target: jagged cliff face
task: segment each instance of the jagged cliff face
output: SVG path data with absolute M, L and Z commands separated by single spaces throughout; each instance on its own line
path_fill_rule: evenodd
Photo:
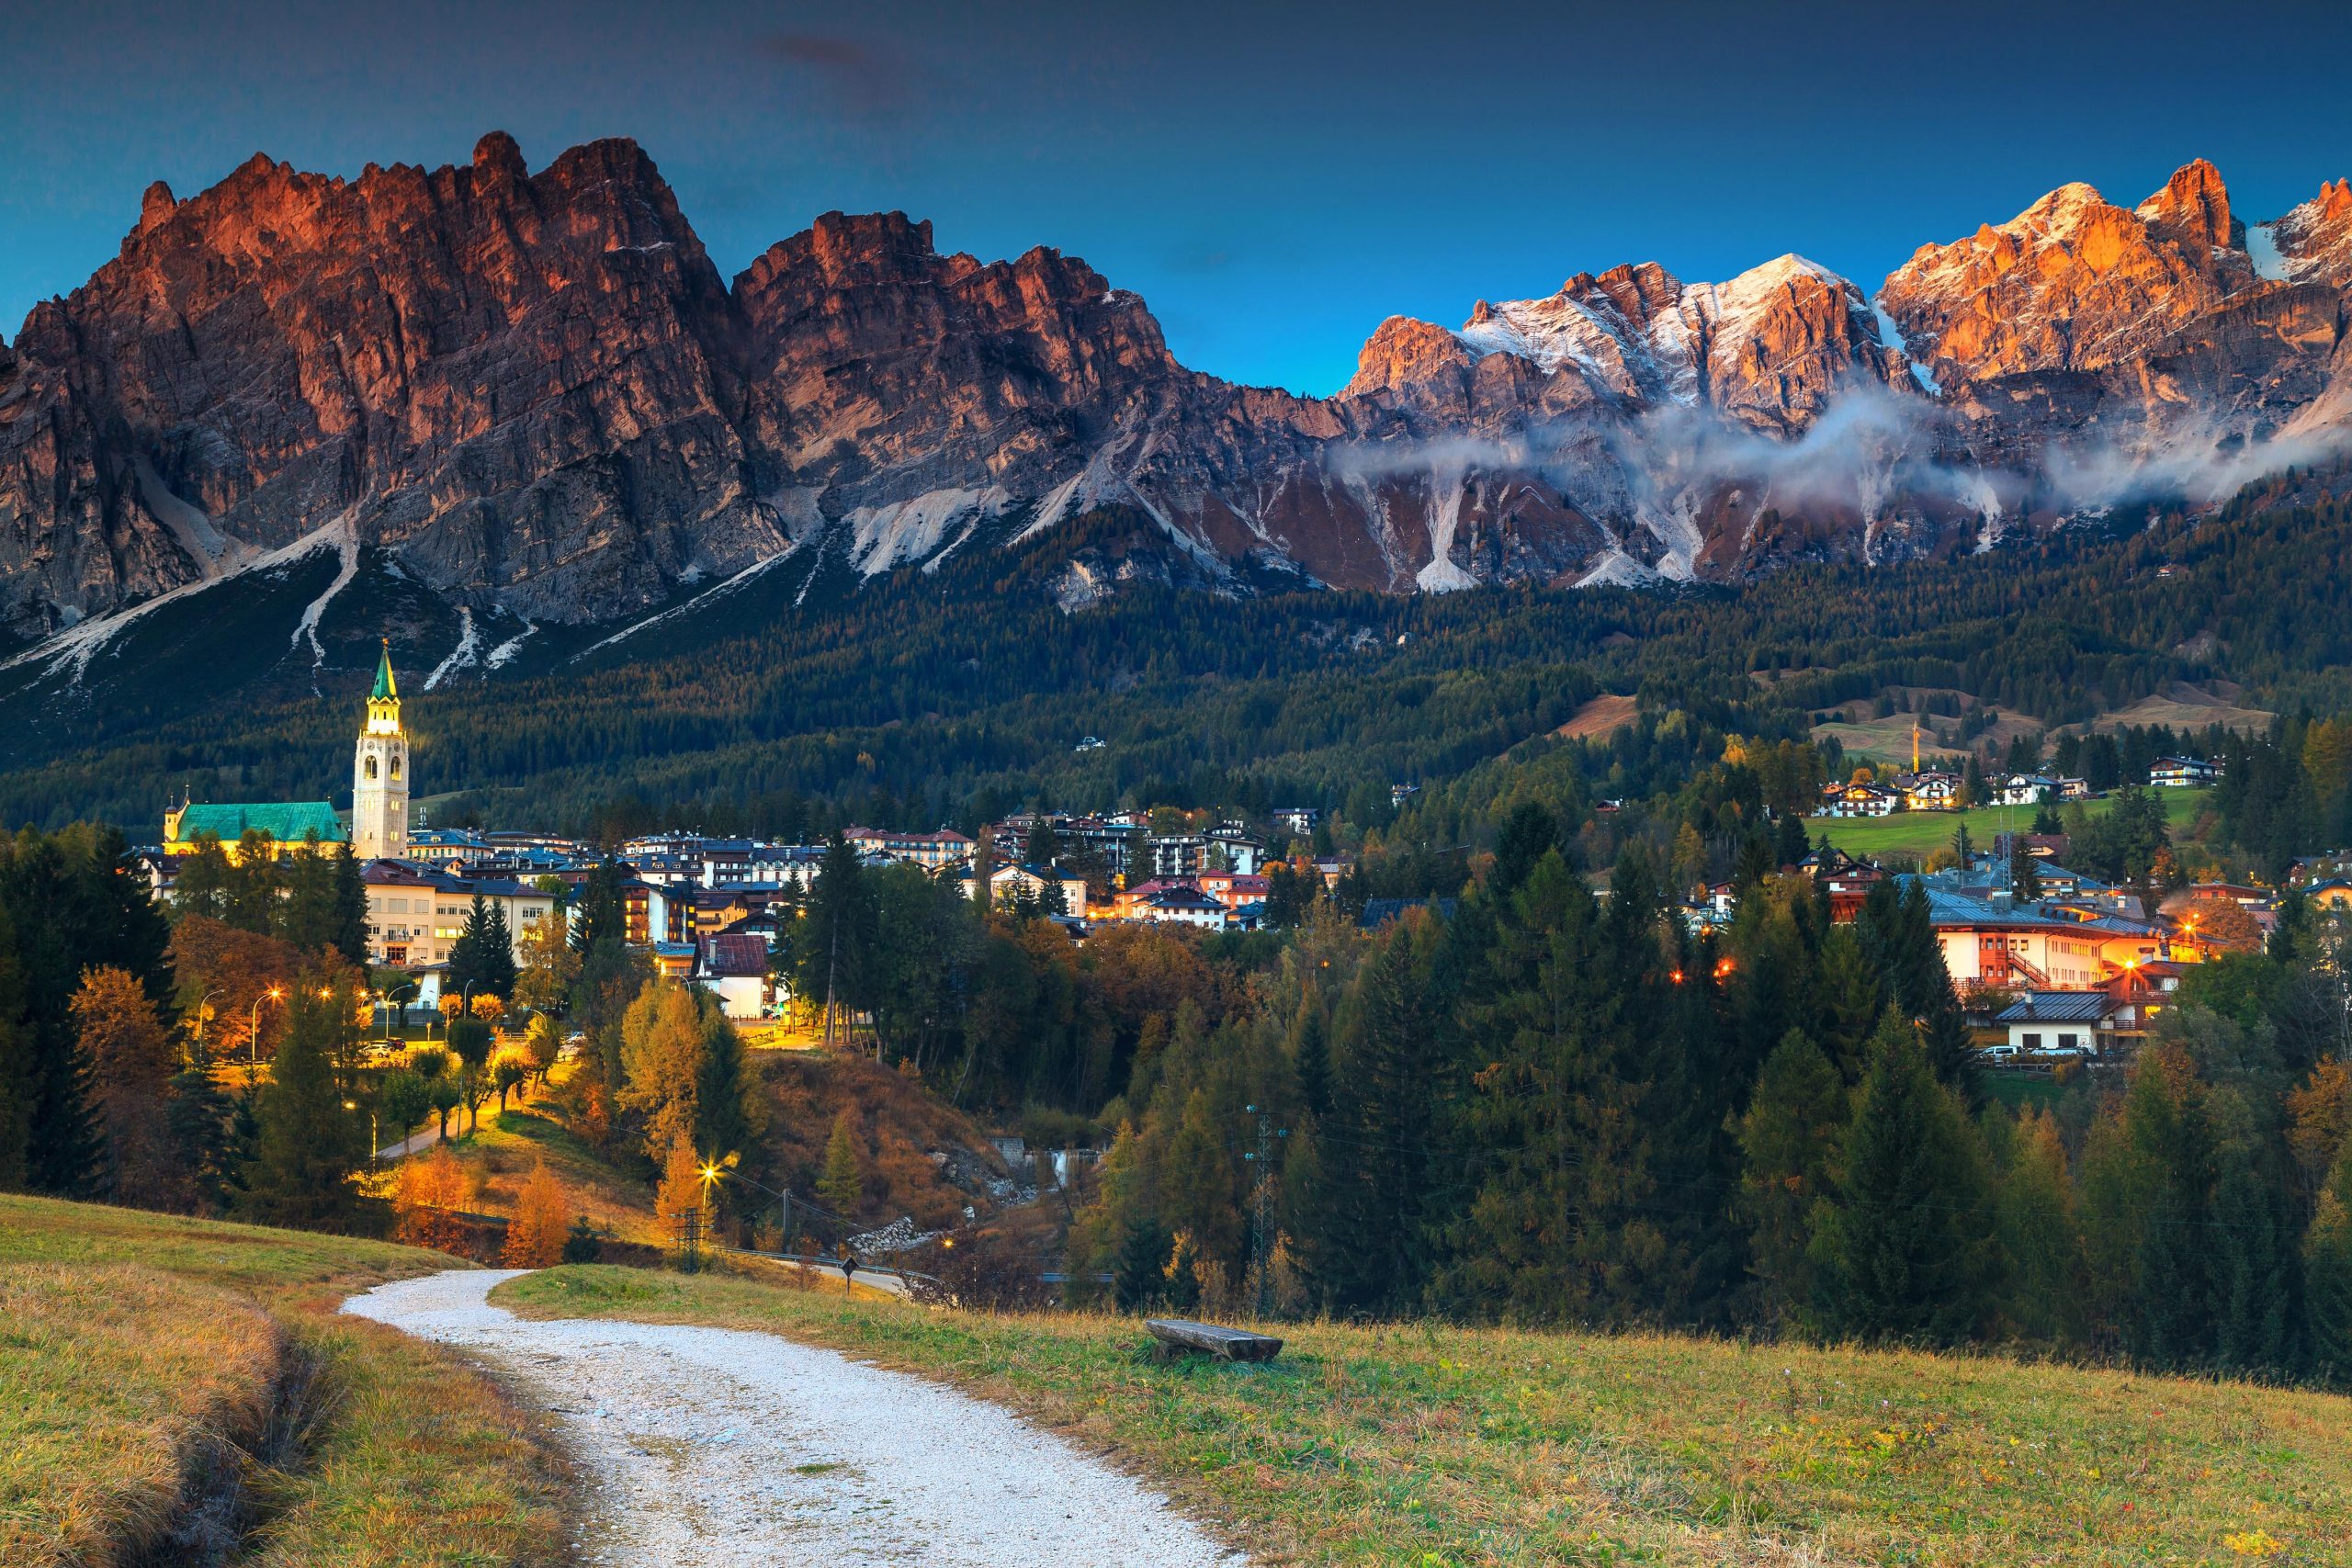
M 684 570 L 733 569 L 779 547 L 782 535 L 752 491 L 727 292 L 649 159 L 625 141 L 582 147 L 532 177 L 511 138 L 486 137 L 469 168 L 370 168 L 355 182 L 301 174 L 257 156 L 213 189 L 183 203 L 157 186 L 119 257 L 71 297 L 35 309 L 15 344 L 19 364 L 0 396 L 0 598 L 16 623 L 90 613 L 224 570 L 325 526 L 387 547 L 429 579 L 509 596 L 526 615 L 579 604 L 621 608 Z
M 347 183 L 256 159 L 192 200 L 153 187 L 120 254 L 71 297 L 39 307 L 0 357 L 0 619 L 20 637 L 243 570 L 307 542 L 371 549 L 453 603 L 531 621 L 613 622 L 700 581 L 785 563 L 848 581 L 1044 531 L 1105 504 L 1136 508 L 1165 536 L 1160 565 L 1074 559 L 1046 590 L 1078 604 L 1136 571 L 1239 591 L 1292 581 L 1410 592 L 1501 581 L 1733 580 L 1802 557 L 1877 560 L 1965 548 L 2128 492 L 2244 466 L 2273 438 L 2326 446 L 2352 411 L 2342 290 L 2352 282 L 2352 186 L 2337 183 L 2277 220 L 2247 227 L 2211 165 L 2193 163 L 2133 209 L 2068 185 L 2007 222 L 1918 253 L 1875 295 L 1791 255 L 1718 284 L 1685 284 L 1652 263 L 1576 276 L 1548 298 L 1476 306 L 1459 328 L 1394 317 L 1370 338 L 1351 384 L 1328 400 L 1232 386 L 1177 365 L 1147 308 L 1080 261 L 1043 248 L 996 265 L 936 251 L 928 223 L 830 213 L 723 284 L 649 159 L 627 141 L 579 147 L 533 175 L 511 139 L 491 135 L 465 168 L 369 170 Z

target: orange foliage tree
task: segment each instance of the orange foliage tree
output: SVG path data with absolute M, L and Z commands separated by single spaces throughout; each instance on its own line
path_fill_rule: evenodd
M 397 1236 L 409 1244 L 451 1252 L 461 1252 L 467 1229 L 460 1213 L 468 1200 L 468 1182 L 462 1167 L 446 1144 L 438 1144 L 427 1154 L 405 1160 L 397 1172 L 393 1200 Z
M 553 1266 L 560 1261 L 566 1236 L 572 1222 L 572 1210 L 564 1190 L 543 1159 L 538 1160 L 521 1188 L 507 1232 L 501 1261 L 509 1268 L 537 1269 Z

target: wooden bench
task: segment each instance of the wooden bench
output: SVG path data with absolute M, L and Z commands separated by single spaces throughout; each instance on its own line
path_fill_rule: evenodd
M 1241 1330 L 1188 1320 L 1147 1320 L 1147 1330 L 1160 1343 L 1154 1348 L 1156 1359 L 1164 1362 L 1187 1352 L 1207 1354 L 1229 1361 L 1266 1361 L 1275 1357 L 1283 1346 L 1283 1339 Z

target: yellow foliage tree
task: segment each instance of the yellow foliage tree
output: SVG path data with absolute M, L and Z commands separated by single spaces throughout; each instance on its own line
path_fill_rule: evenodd
M 502 1255 L 502 1262 L 508 1268 L 536 1269 L 554 1266 L 560 1261 L 566 1235 L 572 1223 L 572 1210 L 563 1188 L 540 1158 L 520 1190 Z
M 470 1005 L 470 1012 L 473 1017 L 483 1021 L 495 1024 L 503 1017 L 505 1010 L 503 1002 L 496 995 L 484 994 L 473 997 Z

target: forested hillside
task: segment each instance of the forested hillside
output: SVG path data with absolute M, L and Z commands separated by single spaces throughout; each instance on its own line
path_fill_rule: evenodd
M 2234 682 L 2274 711 L 2341 709 L 2352 692 L 2352 592 L 2339 568 L 2352 550 L 2352 507 L 2331 492 L 2340 472 L 2281 478 L 2201 518 L 2117 516 L 1947 563 L 1792 567 L 1736 589 L 1486 589 L 1412 599 L 1320 592 L 1230 599 L 1139 572 L 1098 604 L 1067 614 L 1043 591 L 1024 548 L 967 555 L 860 587 L 821 577 L 799 604 L 780 586 L 712 596 L 631 637 L 539 663 L 534 672 L 463 677 L 413 702 L 419 796 L 458 795 L 435 815 L 577 829 L 673 823 L 799 836 L 852 818 L 907 827 L 976 820 L 1009 804 L 1344 805 L 1354 792 L 1457 776 L 1517 748 L 1523 758 L 1566 743 L 1546 739 L 1596 692 L 1638 694 L 1643 710 L 1748 737 L 1796 737 L 1828 706 L 1903 688 L 1945 688 L 2045 728 L 2125 708 L 2181 681 Z M 302 671 L 230 688 L 194 679 L 186 651 L 76 710 L 49 687 L 0 698 L 9 726 L 0 819 L 53 824 L 96 815 L 151 836 L 169 790 L 211 798 L 315 798 L 345 790 L 357 679 Z M 1148 520 L 1114 511 L 1077 523 L 1089 542 L 1148 562 Z

